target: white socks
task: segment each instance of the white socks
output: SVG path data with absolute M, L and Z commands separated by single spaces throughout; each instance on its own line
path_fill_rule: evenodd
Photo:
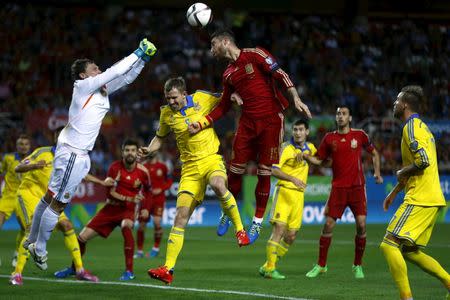
M 29 235 L 26 239 L 31 243 L 32 243 L 36 242 L 39 231 L 41 220 L 42 215 L 47 207 L 48 207 L 48 205 L 42 197 L 35 209 L 32 222 L 31 230 Z
M 38 236 L 36 242 L 36 252 L 40 255 L 46 255 L 46 246 L 47 242 L 50 237 L 53 230 L 57 223 L 60 214 L 55 211 L 48 206 L 42 215 L 40 227 Z

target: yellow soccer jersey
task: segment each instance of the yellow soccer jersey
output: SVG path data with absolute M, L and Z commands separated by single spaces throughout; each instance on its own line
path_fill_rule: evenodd
M 22 181 L 19 188 L 19 192 L 23 190 L 30 192 L 34 195 L 38 197 L 42 197 L 46 193 L 51 174 L 53 167 L 52 163 L 54 158 L 54 147 L 40 147 L 33 151 L 33 153 L 23 160 L 27 164 L 31 163 L 35 163 L 44 159 L 47 163 L 46 167 L 41 169 L 37 169 L 24 173 L 22 177 Z
M 317 150 L 313 144 L 307 141 L 302 148 L 298 145 L 291 138 L 291 141 L 284 143 L 282 148 L 282 152 L 279 163 L 272 166 L 274 168 L 279 168 L 283 172 L 291 176 L 298 178 L 304 182 L 307 183 L 308 174 L 309 170 L 309 165 L 305 160 L 301 161 L 297 161 L 297 155 L 301 152 L 306 153 L 312 156 L 316 154 Z M 278 180 L 277 185 L 292 189 L 298 189 L 292 182 L 284 180 Z
M 220 102 L 220 94 L 214 94 L 204 91 L 197 90 L 194 94 L 186 96 L 187 104 L 179 111 L 175 112 L 167 105 L 161 107 L 160 122 L 156 135 L 160 137 L 165 137 L 172 131 L 175 136 L 178 149 L 180 153 L 180 158 L 182 162 L 197 160 L 217 153 L 219 146 L 219 140 L 213 128 L 209 127 L 201 131 L 194 135 L 190 135 L 188 131 L 188 125 L 199 120 L 210 112 Z
M 20 155 L 17 153 L 9 153 L 4 155 L 1 166 L 0 173 L 5 174 L 4 178 L 5 184 L 4 188 L 2 192 L 2 196 L 15 195 L 20 184 L 21 179 L 21 175 L 15 172 L 15 168 L 20 162 Z
M 435 141 L 434 137 L 425 123 L 419 118 L 418 114 L 413 114 L 407 121 L 403 129 L 401 148 L 403 166 L 414 164 L 421 170 L 418 175 L 412 176 L 409 178 L 405 187 L 405 194 L 404 203 L 422 206 L 445 206 L 446 202 L 441 189 L 439 176 Z

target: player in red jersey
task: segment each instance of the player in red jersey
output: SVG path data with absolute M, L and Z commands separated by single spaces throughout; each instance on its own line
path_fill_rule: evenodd
M 377 151 L 371 142 L 367 134 L 362 130 L 350 128 L 350 123 L 352 119 L 350 109 L 346 106 L 338 106 L 336 114 L 337 130 L 326 134 L 323 139 L 320 145 L 316 156 L 305 156 L 304 158 L 309 162 L 318 165 L 329 159 L 332 160 L 331 164 L 333 175 L 331 192 L 325 208 L 326 221 L 319 241 L 320 246 L 318 262 L 311 271 L 306 274 L 307 277 L 315 277 L 327 271 L 327 266 L 326 264 L 328 249 L 331 243 L 332 233 L 337 219 L 341 218 L 344 211 L 347 206 L 352 210 L 356 221 L 355 254 L 353 268 L 355 278 L 365 278 L 361 265 L 366 242 L 366 215 L 367 217 L 365 181 L 362 158 L 362 150 L 364 149 L 371 154 L 374 168 L 374 177 L 377 184 L 381 184 L 384 180 L 380 174 L 380 158 Z
M 136 162 L 137 157 L 138 143 L 132 140 L 125 140 L 122 146 L 122 159 L 112 163 L 108 171 L 106 181 L 111 179 L 115 181 L 115 185 L 109 189 L 106 205 L 95 215 L 79 234 L 78 239 L 82 256 L 86 250 L 86 243 L 93 238 L 99 235 L 104 238 L 108 237 L 115 227 L 120 226 L 124 240 L 124 249 L 126 269 L 119 280 L 130 280 L 135 278 L 133 271 L 134 237 L 133 239 L 132 229 L 134 225 L 136 203 L 139 203 L 143 198 L 142 193 L 150 189 L 150 177 L 147 169 L 141 164 Z M 57 277 L 62 278 L 74 274 L 73 266 L 59 271 Z
M 277 87 L 279 85 L 285 88 L 289 97 L 294 103 L 297 110 L 311 117 L 308 107 L 301 100 L 295 88 L 288 75 L 282 70 L 273 56 L 266 50 L 258 47 L 241 49 L 237 47 L 233 33 L 228 30 L 219 30 L 211 35 L 211 52 L 214 57 L 227 60 L 229 64 L 223 74 L 223 85 L 224 89 L 221 101 L 217 107 L 208 115 L 198 122 L 191 125 L 189 130 L 192 135 L 222 117 L 230 109 L 232 102 L 231 95 L 236 92 L 242 99 L 242 113 L 236 133 L 233 145 L 233 152 L 228 174 L 228 182 L 230 191 L 236 196 L 241 192 L 242 178 L 249 160 L 256 160 L 258 164 L 257 172 L 258 182 L 255 190 L 256 204 L 255 214 L 249 234 L 251 244 L 258 238 L 270 190 L 271 165 L 279 161 L 280 144 L 283 140 L 284 118 L 283 111 L 288 106 L 288 102 Z M 229 224 L 227 217 L 223 214 L 218 230 L 218 235 L 223 235 L 227 231 Z
M 150 257 L 156 257 L 160 251 L 159 247 L 163 234 L 163 230 L 161 225 L 161 221 L 163 214 L 166 197 L 165 196 L 165 191 L 169 189 L 173 183 L 172 179 L 168 177 L 168 168 L 161 160 L 158 153 L 147 162 L 143 164 L 149 171 L 152 187 L 152 189 L 146 193 L 145 198 L 141 203 L 139 215 L 139 225 L 137 233 L 137 246 L 138 250 L 134 258 L 142 258 L 143 256 L 144 235 L 147 224 L 150 219 L 150 214 L 153 218 L 154 232 L 154 244 L 149 254 Z

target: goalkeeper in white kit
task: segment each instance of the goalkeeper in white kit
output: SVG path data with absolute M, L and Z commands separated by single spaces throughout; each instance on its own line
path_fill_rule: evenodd
M 90 167 L 90 159 L 88 154 L 93 148 L 101 127 L 102 121 L 110 107 L 108 95 L 133 82 L 141 72 L 145 65 L 156 52 L 156 48 L 148 39 L 143 39 L 135 51 L 103 72 L 99 68 L 91 59 L 78 59 L 71 65 L 71 71 L 74 82 L 72 98 L 70 106 L 68 123 L 59 135 L 53 164 L 53 168 L 47 192 L 36 207 L 32 222 L 31 232 L 23 246 L 29 251 L 36 265 L 44 271 L 47 267 L 47 257 L 46 244 L 58 220 L 60 214 L 71 200 L 79 183 L 88 174 Z

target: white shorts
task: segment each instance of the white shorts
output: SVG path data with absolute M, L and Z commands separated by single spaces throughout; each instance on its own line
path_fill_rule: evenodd
M 64 203 L 69 203 L 71 200 L 79 184 L 88 173 L 90 169 L 90 158 L 87 151 L 79 150 L 64 144 L 57 146 L 53 163 L 53 168 L 49 184 L 47 189 L 52 193 L 53 198 L 58 201 Z

